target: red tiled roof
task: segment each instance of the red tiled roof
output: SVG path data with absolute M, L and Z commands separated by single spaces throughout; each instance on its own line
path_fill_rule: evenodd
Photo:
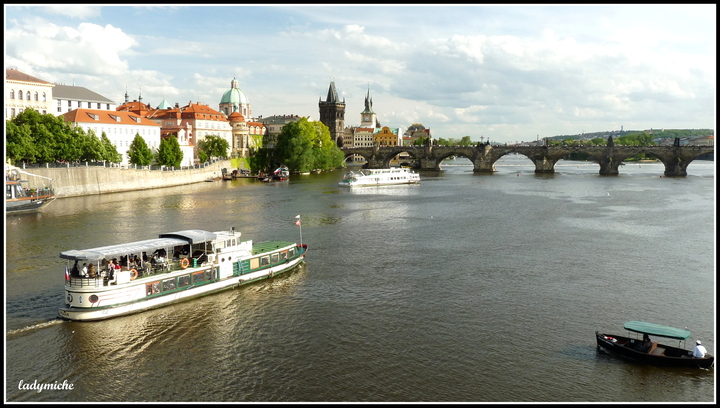
M 30 82 L 53 85 L 52 83 L 45 81 L 29 75 L 21 72 L 15 69 L 6 69 L 6 80 L 12 80 Z
M 77 109 L 61 115 L 66 122 L 77 123 L 92 123 L 113 124 L 136 125 L 160 127 L 160 125 L 144 117 L 142 117 L 132 112 L 120 111 L 114 111 L 90 109 Z

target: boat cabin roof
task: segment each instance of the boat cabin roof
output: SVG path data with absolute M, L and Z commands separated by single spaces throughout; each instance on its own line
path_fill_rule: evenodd
M 625 322 L 624 328 L 630 331 L 651 335 L 681 340 L 687 339 L 691 334 L 691 332 L 686 330 L 652 323 L 636 321 Z
M 133 242 L 80 250 L 69 250 L 60 253 L 60 258 L 72 260 L 92 260 L 112 258 L 129 254 L 140 254 L 143 252 L 151 252 L 157 249 L 208 241 L 212 241 L 217 236 L 216 233 L 200 230 L 186 230 L 169 233 L 160 234 L 160 238 L 151 239 Z

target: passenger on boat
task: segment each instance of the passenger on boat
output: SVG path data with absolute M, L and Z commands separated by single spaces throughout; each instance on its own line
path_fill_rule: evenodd
M 115 265 L 112 259 L 108 263 L 107 268 L 109 276 L 110 274 L 111 276 L 115 269 Z
M 80 262 L 76 260 L 74 265 L 72 269 L 71 270 L 71 276 L 73 277 L 77 277 L 81 274 L 80 273 L 78 266 L 78 262 Z
M 88 276 L 88 268 L 86 263 L 83 263 L 83 267 L 81 272 L 81 276 L 85 278 L 89 277 Z
M 634 349 L 638 351 L 645 352 L 646 352 L 651 348 L 652 344 L 651 340 L 647 334 L 643 334 L 643 338 L 642 342 L 638 342 L 635 346 Z
M 121 265 L 119 264 L 121 263 L 115 263 L 115 271 L 116 273 L 121 271 L 122 269 Z
M 92 263 L 90 263 L 88 267 L 88 277 L 91 278 L 96 278 L 97 274 L 96 268 L 94 264 Z
M 704 346 L 701 345 L 701 341 L 697 339 L 696 344 L 696 345 L 693 352 L 693 357 L 700 358 L 704 358 L 707 352 Z

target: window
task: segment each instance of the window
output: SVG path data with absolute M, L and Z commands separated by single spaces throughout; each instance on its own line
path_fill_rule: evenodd
M 71 101 L 70 100 L 66 101 L 68 102 L 67 106 L 69 107 L 67 108 L 71 108 Z
M 45 92 L 43 92 L 43 102 L 46 102 L 47 100 L 47 96 Z
M 288 256 L 292 258 L 295 254 L 295 248 L 292 248 L 288 250 Z
M 275 253 L 271 255 L 272 263 L 276 263 L 279 262 L 279 253 Z
M 198 272 L 193 274 L 193 282 L 196 284 L 200 283 L 204 281 L 205 281 L 205 273 L 203 272 Z
M 283 251 L 280 255 L 280 259 L 284 261 L 285 260 L 287 259 L 288 253 L 287 251 Z
M 266 266 L 270 264 L 270 261 L 269 256 L 265 256 L 260 258 L 260 266 Z
M 30 91 L 27 91 L 26 95 L 26 99 L 29 101 L 31 100 L 31 96 Z
M 18 93 L 19 100 L 23 100 L 23 91 L 20 90 Z
M 191 278 L 189 274 L 187 275 L 179 276 L 178 279 L 178 287 L 181 288 L 185 287 L 190 286 L 191 282 Z
M 174 278 L 170 278 L 172 279 L 167 279 L 163 281 L 163 291 L 167 291 L 174 290 L 176 287 Z
M 35 101 L 39 101 L 39 96 L 38 92 L 35 92 L 34 97 L 35 95 Z
M 15 99 L 15 95 L 14 90 L 11 89 L 10 91 L 9 98 L 11 99 Z
M 154 282 L 146 284 L 146 290 L 147 296 L 153 295 L 157 294 L 161 292 L 160 285 L 160 281 L 156 281 L 158 282 Z

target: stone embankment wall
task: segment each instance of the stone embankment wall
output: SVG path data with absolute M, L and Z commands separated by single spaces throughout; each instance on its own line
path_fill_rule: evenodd
M 227 168 L 230 172 L 230 160 L 216 162 L 204 168 L 171 171 L 127 169 L 112 167 L 96 167 L 42 168 L 24 169 L 29 173 L 52 178 L 52 183 L 57 198 L 141 190 L 191 184 L 205 181 L 210 178 L 222 177 L 222 168 Z M 27 188 L 40 188 L 48 185 L 49 180 L 38 177 L 24 176 L 22 178 L 28 180 Z

